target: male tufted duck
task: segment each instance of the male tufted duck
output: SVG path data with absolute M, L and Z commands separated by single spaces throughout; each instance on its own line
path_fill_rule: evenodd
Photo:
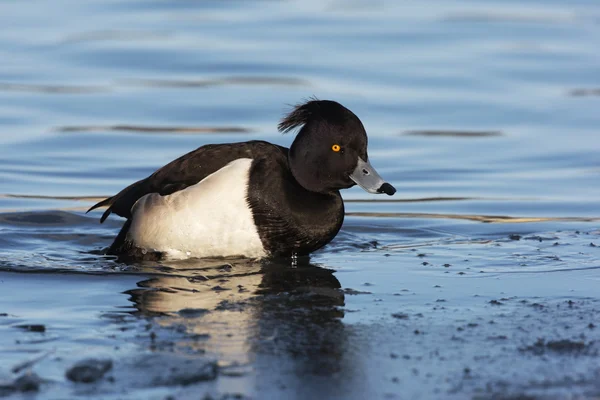
M 344 218 L 344 205 L 339 190 L 358 185 L 370 193 L 395 194 L 395 188 L 383 180 L 368 161 L 366 132 L 358 117 L 339 103 L 326 100 L 312 100 L 298 106 L 281 121 L 278 127 L 284 133 L 301 127 L 290 149 L 262 141 L 205 145 L 167 164 L 148 177 L 132 184 L 113 196 L 93 205 L 88 212 L 99 207 L 108 206 L 101 218 L 101 223 L 112 213 L 128 219 L 108 250 L 109 254 L 136 256 L 150 253 L 172 258 L 242 256 L 253 258 L 276 256 L 305 255 L 322 247 L 336 237 Z

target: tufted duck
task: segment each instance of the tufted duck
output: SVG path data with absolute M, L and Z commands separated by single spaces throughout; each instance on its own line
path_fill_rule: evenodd
M 322 247 L 336 237 L 344 218 L 344 205 L 339 190 L 358 185 L 370 193 L 395 194 L 395 188 L 383 180 L 368 161 L 366 132 L 358 117 L 338 102 L 312 100 L 296 107 L 277 127 L 284 133 L 300 128 L 290 149 L 262 141 L 205 145 L 167 164 L 148 177 L 132 184 L 115 195 L 96 204 L 88 210 L 109 206 L 100 219 L 102 223 L 112 212 L 127 219 L 118 236 L 108 250 L 108 254 L 140 256 L 151 253 L 172 258 L 236 256 L 254 258 L 277 256 L 305 255 Z

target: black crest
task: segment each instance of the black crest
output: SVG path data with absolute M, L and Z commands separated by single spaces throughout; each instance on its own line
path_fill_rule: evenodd
M 283 133 L 287 133 L 295 129 L 306 125 L 310 122 L 325 121 L 329 124 L 340 126 L 352 121 L 361 125 L 360 120 L 349 110 L 337 102 L 329 100 L 319 100 L 315 98 L 311 98 L 310 100 L 302 104 L 296 105 L 290 113 L 282 119 L 278 126 L 278 130 Z
M 278 130 L 283 133 L 287 133 L 306 124 L 310 118 L 319 112 L 319 103 L 322 103 L 317 98 L 313 97 L 308 101 L 302 104 L 295 105 L 292 111 L 282 119 L 278 126 Z

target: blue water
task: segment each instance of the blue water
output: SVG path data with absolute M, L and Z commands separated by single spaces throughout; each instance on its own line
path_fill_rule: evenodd
M 170 394 L 183 398 L 207 393 L 216 398 L 235 392 L 250 398 L 428 398 L 524 395 L 543 398 L 600 395 L 594 353 L 599 339 L 595 323 L 600 275 L 600 112 L 600 4 L 594 1 L 431 1 L 426 3 L 381 1 L 87 1 L 5 2 L 0 5 L 0 308 L 0 354 L 3 360 L 0 381 L 12 382 L 24 372 L 13 367 L 40 354 L 46 356 L 26 370 L 45 379 L 39 389 L 41 397 L 64 398 L 88 395 L 100 398 L 162 398 Z M 374 196 L 355 188 L 344 192 L 348 217 L 337 240 L 316 254 L 300 279 L 287 266 L 233 265 L 233 270 L 202 261 L 171 265 L 123 265 L 98 253 L 111 242 L 122 221 L 113 216 L 101 226 L 98 212 L 83 214 L 90 205 L 154 171 L 169 161 L 203 144 L 260 139 L 288 146 L 294 137 L 277 133 L 277 122 L 292 105 L 312 96 L 339 101 L 361 117 L 369 135 L 369 156 L 378 171 L 399 190 L 394 198 Z M 187 386 L 131 380 L 148 374 L 130 362 L 155 351 L 219 360 L 219 379 Z M 115 380 L 85 390 L 65 379 L 64 371 L 85 355 L 111 357 Z M 574 353 L 546 349 L 543 357 L 529 350 L 539 339 L 583 343 L 585 350 Z M 182 308 L 204 308 L 211 312 L 198 320 L 179 315 Z M 43 323 L 47 332 L 24 332 L 16 325 Z M 158 346 L 147 337 L 149 331 L 168 338 L 169 346 Z M 217 307 L 225 299 L 241 306 L 234 311 Z M 337 286 L 369 294 L 339 294 Z M 243 370 L 228 375 L 229 362 Z M 210 340 L 198 340 L 198 333 L 210 333 Z M 233 290 L 222 292 L 211 290 L 220 285 Z M 333 351 L 320 351 L 325 342 Z

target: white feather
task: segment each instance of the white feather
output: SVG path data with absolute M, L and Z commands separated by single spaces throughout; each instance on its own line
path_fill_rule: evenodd
M 258 258 L 267 256 L 257 231 L 251 211 L 247 202 L 249 171 L 252 159 L 244 158 L 233 161 L 196 184 L 185 189 L 163 197 L 156 193 L 145 195 L 138 200 L 132 209 L 132 223 L 127 237 L 133 241 L 136 246 L 147 250 L 164 252 L 171 258 L 232 256 L 243 256 L 251 258 Z

